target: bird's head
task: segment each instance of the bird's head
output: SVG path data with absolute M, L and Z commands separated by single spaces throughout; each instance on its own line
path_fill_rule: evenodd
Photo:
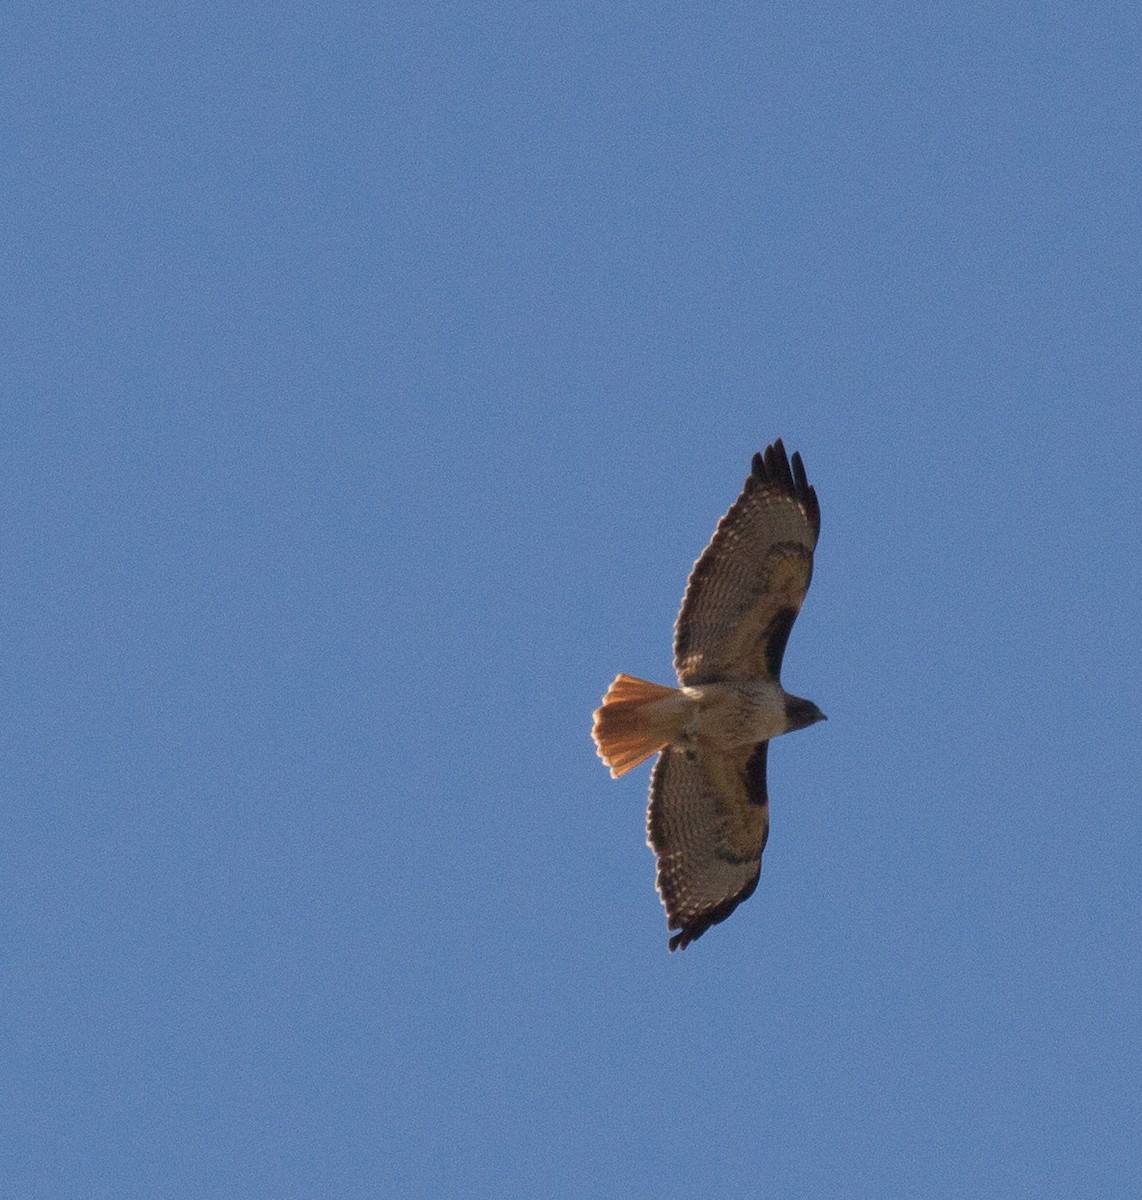
M 811 701 L 798 697 L 787 695 L 785 701 L 785 712 L 789 731 L 797 730 L 827 719 L 824 713 Z

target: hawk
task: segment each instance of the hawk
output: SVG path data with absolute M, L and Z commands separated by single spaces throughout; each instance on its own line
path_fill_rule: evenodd
M 718 524 L 714 536 L 692 569 L 674 631 L 674 661 L 680 687 L 667 687 L 620 673 L 594 713 L 593 735 L 599 755 L 616 778 L 661 751 L 652 773 L 648 812 L 648 843 L 658 857 L 656 885 L 667 916 L 671 951 L 684 947 L 725 918 L 756 889 L 769 828 L 766 774 L 768 743 L 775 737 L 826 719 L 814 703 L 783 691 L 779 676 L 788 637 L 809 587 L 820 522 L 818 501 L 798 452 L 789 459 L 780 439 L 755 456 L 743 491 Z

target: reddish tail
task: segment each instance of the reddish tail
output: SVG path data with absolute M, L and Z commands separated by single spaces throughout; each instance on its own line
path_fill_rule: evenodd
M 685 719 L 686 709 L 679 689 L 660 685 L 620 673 L 610 686 L 594 716 L 592 735 L 598 748 L 598 755 L 610 769 L 613 777 L 620 776 L 660 750 L 677 736 Z

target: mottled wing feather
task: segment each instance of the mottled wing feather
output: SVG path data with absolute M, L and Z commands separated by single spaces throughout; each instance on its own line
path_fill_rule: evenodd
M 809 586 L 820 522 L 818 502 L 798 453 L 789 460 L 780 439 L 755 457 L 742 493 L 721 520 L 712 539 L 691 572 L 675 631 L 675 664 L 681 683 L 691 685 L 718 680 L 778 678 L 789 633 Z
M 756 889 L 769 828 L 766 770 L 767 742 L 742 751 L 736 759 L 703 754 L 700 750 L 673 746 L 662 751 L 652 775 L 648 821 L 648 842 L 657 857 L 657 887 L 667 914 L 668 928 L 680 930 L 670 941 L 670 950 L 684 947 L 726 917 Z

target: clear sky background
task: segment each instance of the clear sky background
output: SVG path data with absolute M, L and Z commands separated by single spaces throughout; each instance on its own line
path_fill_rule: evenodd
M 232 1197 L 1126 1197 L 1142 1194 L 1142 253 L 1142 26 L 1135 3 L 436 3 L 8 5 L 3 18 L 2 446 L 0 1194 L 15 1198 Z M 803 454 L 823 508 L 815 581 L 785 657 L 784 681 L 831 717 L 771 749 L 772 834 L 756 896 L 684 953 L 669 955 L 644 832 L 647 768 L 612 782 L 589 740 L 590 713 L 617 670 L 671 682 L 671 629 L 688 572 L 761 447 L 779 435 Z

